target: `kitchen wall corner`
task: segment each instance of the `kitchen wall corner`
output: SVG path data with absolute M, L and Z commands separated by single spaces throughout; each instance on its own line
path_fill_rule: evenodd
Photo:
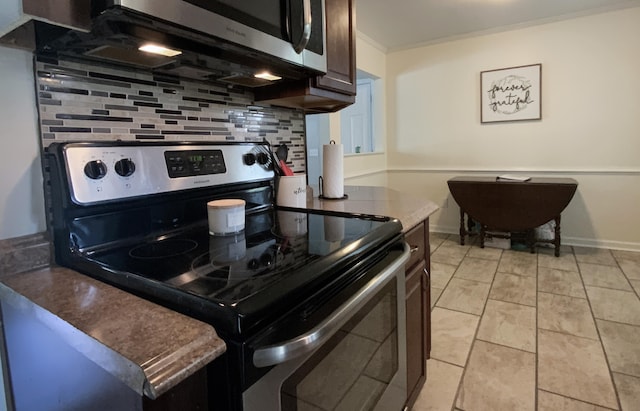
M 0 96 L 0 143 L 3 149 L 0 164 L 0 226 L 0 239 L 18 237 L 44 231 L 46 227 L 45 221 L 39 136 L 34 88 L 33 66 L 31 53 L 24 51 L 0 46 L 0 77 L 2 84 Z

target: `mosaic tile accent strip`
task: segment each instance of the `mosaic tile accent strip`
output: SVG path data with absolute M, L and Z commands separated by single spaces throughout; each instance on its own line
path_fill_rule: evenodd
M 269 141 L 274 147 L 282 142 L 289 146 L 291 155 L 287 163 L 297 174 L 306 172 L 305 121 L 304 111 L 277 107 L 255 103 L 253 93 L 224 83 L 202 82 L 129 69 L 98 65 L 86 62 L 42 59 L 35 58 L 35 73 L 40 124 L 43 148 L 54 142 L 122 140 L 130 141 Z
M 49 266 L 51 258 L 51 246 L 47 233 L 42 232 L 24 236 L 0 240 L 0 280 L 14 274 L 28 271 Z

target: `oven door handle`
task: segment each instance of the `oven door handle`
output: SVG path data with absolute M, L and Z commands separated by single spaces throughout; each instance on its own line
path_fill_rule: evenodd
M 253 362 L 256 367 L 265 367 L 280 364 L 310 353 L 323 344 L 334 335 L 336 331 L 346 323 L 356 311 L 363 307 L 366 303 L 378 293 L 399 270 L 404 271 L 404 265 L 408 261 L 410 253 L 409 247 L 405 242 L 402 255 L 391 263 L 379 274 L 373 278 L 350 299 L 343 304 L 324 320 L 308 332 L 286 341 L 255 349 L 253 356 Z

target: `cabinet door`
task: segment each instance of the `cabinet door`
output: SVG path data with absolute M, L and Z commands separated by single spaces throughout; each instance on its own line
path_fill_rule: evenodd
M 426 358 L 430 359 L 431 339 L 431 280 L 430 276 L 431 274 L 431 260 L 430 256 L 431 252 L 430 248 L 429 229 L 429 220 L 428 218 L 424 220 L 424 239 L 425 243 L 424 248 L 425 270 L 424 287 L 425 285 L 424 293 L 425 303 L 424 307 L 424 312 L 426 324 L 426 329 L 425 348 Z
M 356 41 L 355 18 L 355 0 L 325 0 L 326 41 L 327 55 L 327 74 L 315 79 L 316 87 L 339 92 L 349 95 L 356 95 L 356 56 L 355 47 Z
M 425 225 L 421 222 L 408 232 L 405 237 L 411 251 L 410 258 L 406 265 L 406 267 L 410 270 L 420 261 L 425 259 L 427 252 L 427 236 L 425 230 Z
M 407 349 L 407 387 L 408 405 L 412 405 L 415 401 L 426 379 L 426 363 L 425 342 L 426 322 L 424 306 L 426 302 L 424 288 L 425 277 L 424 272 L 425 267 L 424 263 L 420 263 L 412 268 L 410 272 L 408 272 L 406 282 L 406 327 Z
M 184 410 L 203 411 L 209 409 L 207 381 L 207 372 L 206 368 L 202 368 L 173 388 L 156 399 L 152 400 L 147 397 L 143 397 L 143 411 L 161 411 Z
M 325 0 L 326 39 L 327 71 L 326 75 L 291 82 L 287 82 L 254 88 L 254 95 L 257 102 L 272 104 L 278 106 L 302 109 L 309 113 L 335 112 L 354 103 L 356 92 L 356 62 L 355 0 Z

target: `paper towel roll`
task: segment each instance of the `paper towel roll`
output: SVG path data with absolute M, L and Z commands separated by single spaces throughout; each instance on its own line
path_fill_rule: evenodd
M 344 178 L 343 155 L 343 144 L 336 144 L 332 141 L 329 145 L 323 145 L 323 181 L 321 189 L 323 197 L 330 198 L 342 198 L 344 195 Z
M 324 228 L 325 240 L 329 242 L 333 242 L 342 241 L 344 238 L 345 224 L 345 220 L 343 217 L 323 216 L 324 220 Z

